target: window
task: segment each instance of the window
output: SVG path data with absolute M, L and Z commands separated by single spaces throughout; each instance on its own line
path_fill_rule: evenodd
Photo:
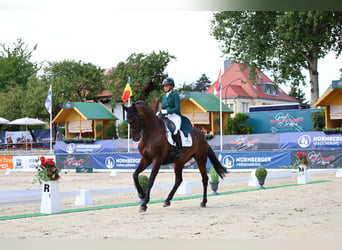
M 239 105 L 239 112 L 242 113 L 247 113 L 248 112 L 249 104 L 250 103 L 245 102 L 241 102 Z

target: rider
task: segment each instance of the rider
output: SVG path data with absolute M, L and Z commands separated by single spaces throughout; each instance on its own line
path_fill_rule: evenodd
M 177 92 L 174 92 L 173 89 L 175 85 L 173 79 L 168 77 L 168 78 L 164 79 L 162 83 L 163 86 L 166 93 L 162 98 L 162 100 L 161 113 L 164 115 L 174 123 L 176 128 L 175 129 L 174 134 L 173 132 L 172 137 L 176 144 L 177 149 L 177 153 L 176 158 L 179 159 L 183 158 L 182 149 L 182 145 L 180 133 L 179 131 L 181 127 L 182 117 L 181 119 L 180 106 L 180 98 Z

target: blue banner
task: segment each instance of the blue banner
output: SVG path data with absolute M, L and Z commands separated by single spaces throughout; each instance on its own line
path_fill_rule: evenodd
M 263 167 L 271 169 L 275 169 L 291 165 L 291 152 L 280 152 L 247 152 L 249 153 L 243 152 L 225 152 L 215 153 L 223 166 L 229 169 L 252 169 L 257 168 L 262 166 Z
M 323 132 L 304 132 L 302 133 L 284 133 L 280 134 L 279 143 L 279 148 L 282 149 L 323 149 L 342 148 L 342 134 L 326 134 Z
M 138 167 L 141 157 L 141 155 L 136 153 L 126 154 L 119 154 L 115 153 L 117 154 L 95 154 L 91 156 L 91 166 L 96 169 L 135 169 Z M 151 168 L 151 166 L 148 167 Z
M 86 154 L 112 152 L 114 151 L 114 140 L 97 140 L 91 143 L 66 143 L 61 141 L 57 141 L 55 145 L 55 154 Z

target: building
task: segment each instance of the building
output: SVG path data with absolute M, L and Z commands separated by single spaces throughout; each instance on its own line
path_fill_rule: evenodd
M 297 103 L 298 101 L 285 93 L 280 87 L 275 84 L 263 73 L 259 71 L 257 77 L 255 85 L 249 79 L 250 68 L 244 68 L 243 63 L 237 63 L 230 61 L 225 61 L 225 69 L 222 75 L 221 80 L 222 85 L 221 88 L 222 101 L 235 113 L 247 113 L 250 106 L 268 105 Z M 207 89 L 206 93 L 215 93 L 215 83 Z
M 325 92 L 322 97 L 320 97 L 314 105 L 316 107 L 325 107 L 325 127 L 328 128 L 338 128 L 342 127 L 342 79 L 340 80 L 336 80 L 332 81 L 332 83 Z

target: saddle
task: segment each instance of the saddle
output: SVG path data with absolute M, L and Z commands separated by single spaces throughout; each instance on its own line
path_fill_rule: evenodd
M 162 126 L 164 130 L 164 132 L 167 132 L 168 129 L 171 133 L 175 133 L 174 132 L 176 128 L 175 124 L 169 119 L 166 117 L 162 115 L 159 115 L 159 118 L 161 122 Z

